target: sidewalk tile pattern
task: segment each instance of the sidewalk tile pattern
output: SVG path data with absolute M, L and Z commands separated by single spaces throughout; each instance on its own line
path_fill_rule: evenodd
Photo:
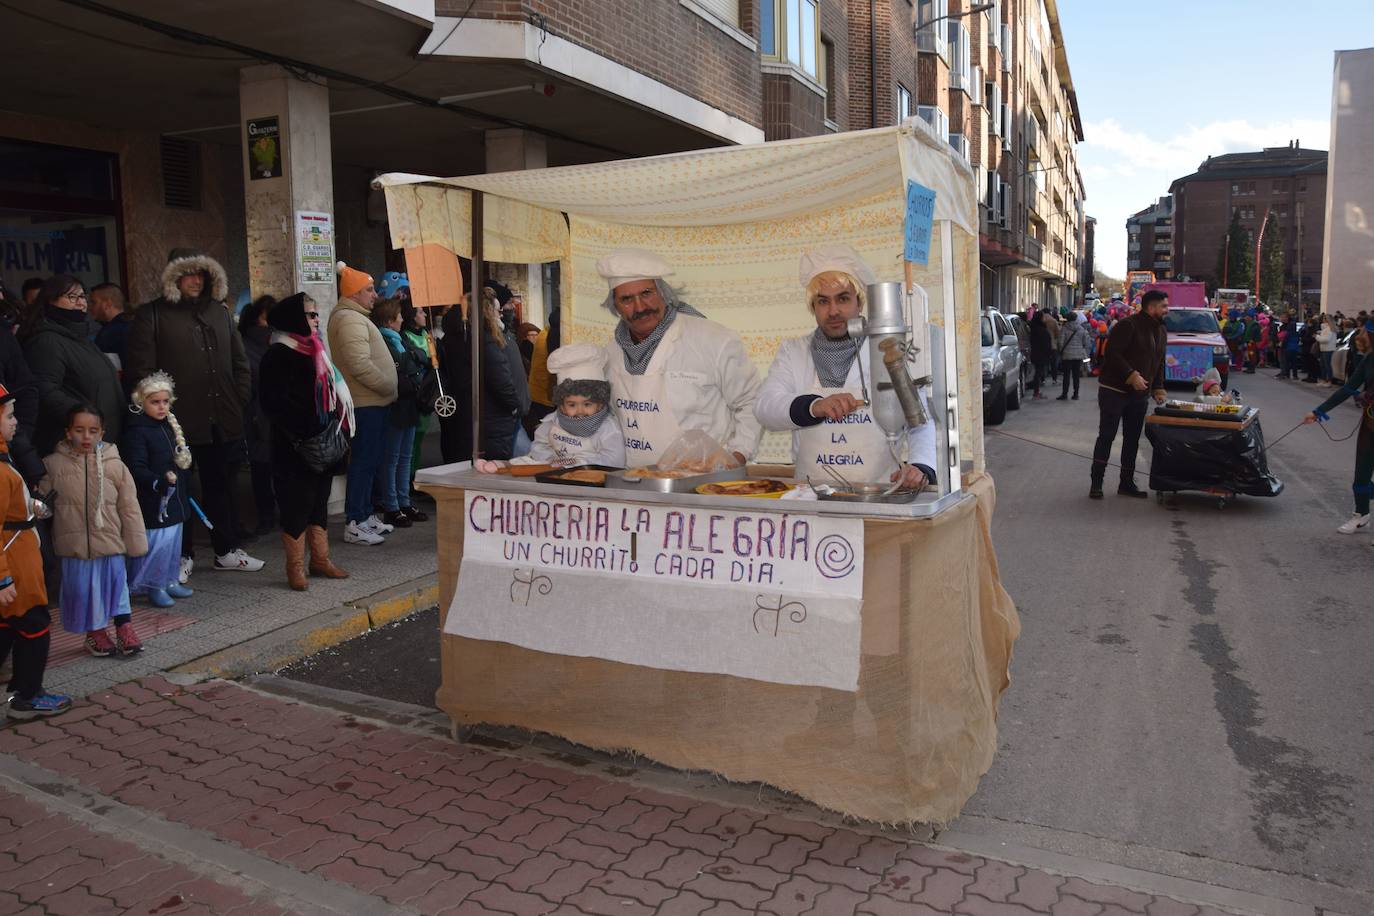
M 1033 914 L 1220 916 L 1220 911 L 1023 867 L 758 811 L 724 806 L 447 741 L 272 697 L 221 680 L 183 689 L 155 677 L 95 694 L 66 716 L 0 730 L 0 752 L 49 768 L 123 803 L 148 810 L 269 858 L 425 914 L 709 914 L 917 916 L 1029 916 Z M 63 888 L 101 896 L 103 867 Z M 11 863 L 33 839 L 18 847 L 0 840 Z

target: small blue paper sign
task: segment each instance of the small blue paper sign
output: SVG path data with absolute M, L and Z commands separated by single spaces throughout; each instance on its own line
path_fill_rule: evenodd
M 927 266 L 929 258 L 936 192 L 913 181 L 907 181 L 906 209 L 904 223 L 904 260 Z

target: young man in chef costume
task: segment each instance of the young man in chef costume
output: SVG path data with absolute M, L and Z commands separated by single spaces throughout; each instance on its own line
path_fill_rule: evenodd
M 612 407 L 624 435 L 627 468 L 654 465 L 661 453 L 688 429 L 702 429 L 743 464 L 754 453 L 762 434 L 753 407 L 761 383 L 737 333 L 707 319 L 682 300 L 664 278 L 674 273 L 665 260 L 652 252 L 626 248 L 597 260 L 597 269 L 611 290 L 604 304 L 621 318 L 607 347 L 607 376 L 611 386 Z
M 861 380 L 866 380 L 871 394 L 874 385 L 867 343 L 849 336 L 847 322 L 863 313 L 866 287 L 877 281 L 872 271 L 848 245 L 829 245 L 807 251 L 800 261 L 800 279 L 818 327 L 812 334 L 782 342 L 759 393 L 754 409 L 765 430 L 793 431 L 793 458 L 798 479 L 832 482 L 827 466 L 853 484 L 901 481 L 904 487 L 919 488 L 934 477 L 936 441 L 933 422 L 908 432 L 906 461 L 900 465 L 894 460 L 884 432 L 874 420 L 870 407 L 863 400 Z

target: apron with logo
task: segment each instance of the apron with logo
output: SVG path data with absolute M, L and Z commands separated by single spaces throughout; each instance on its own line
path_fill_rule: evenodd
M 667 398 L 667 374 L 661 369 L 650 369 L 638 377 L 622 371 L 612 373 L 613 401 L 624 439 L 626 454 L 626 467 L 631 468 L 656 464 L 660 454 L 684 432 Z
M 836 422 L 828 419 L 817 425 L 797 430 L 797 453 L 794 457 L 797 478 L 818 483 L 836 484 L 836 478 L 826 470 L 827 466 L 851 483 L 887 483 L 899 466 L 894 463 L 885 433 L 875 421 L 870 407 L 864 406 Z M 840 393 L 849 393 L 858 400 L 863 400 L 863 393 L 845 388 L 824 388 L 813 372 L 814 386 L 811 393 L 824 397 Z
M 564 430 L 555 419 L 550 426 L 548 435 L 549 445 L 553 450 L 559 463 L 576 464 L 586 463 L 585 456 L 591 453 L 594 449 L 592 437 L 577 436 Z

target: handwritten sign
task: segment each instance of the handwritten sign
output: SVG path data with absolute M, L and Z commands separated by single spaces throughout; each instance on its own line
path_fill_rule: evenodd
M 933 222 L 936 191 L 909 180 L 907 184 L 906 209 L 904 220 L 904 260 L 924 265 L 928 264 Z
M 692 507 L 642 505 L 604 500 L 469 491 L 466 496 L 463 561 L 445 632 L 565 655 L 602 658 L 663 669 L 728 674 L 781 683 L 857 689 L 863 566 L 863 521 L 775 511 L 735 512 Z

